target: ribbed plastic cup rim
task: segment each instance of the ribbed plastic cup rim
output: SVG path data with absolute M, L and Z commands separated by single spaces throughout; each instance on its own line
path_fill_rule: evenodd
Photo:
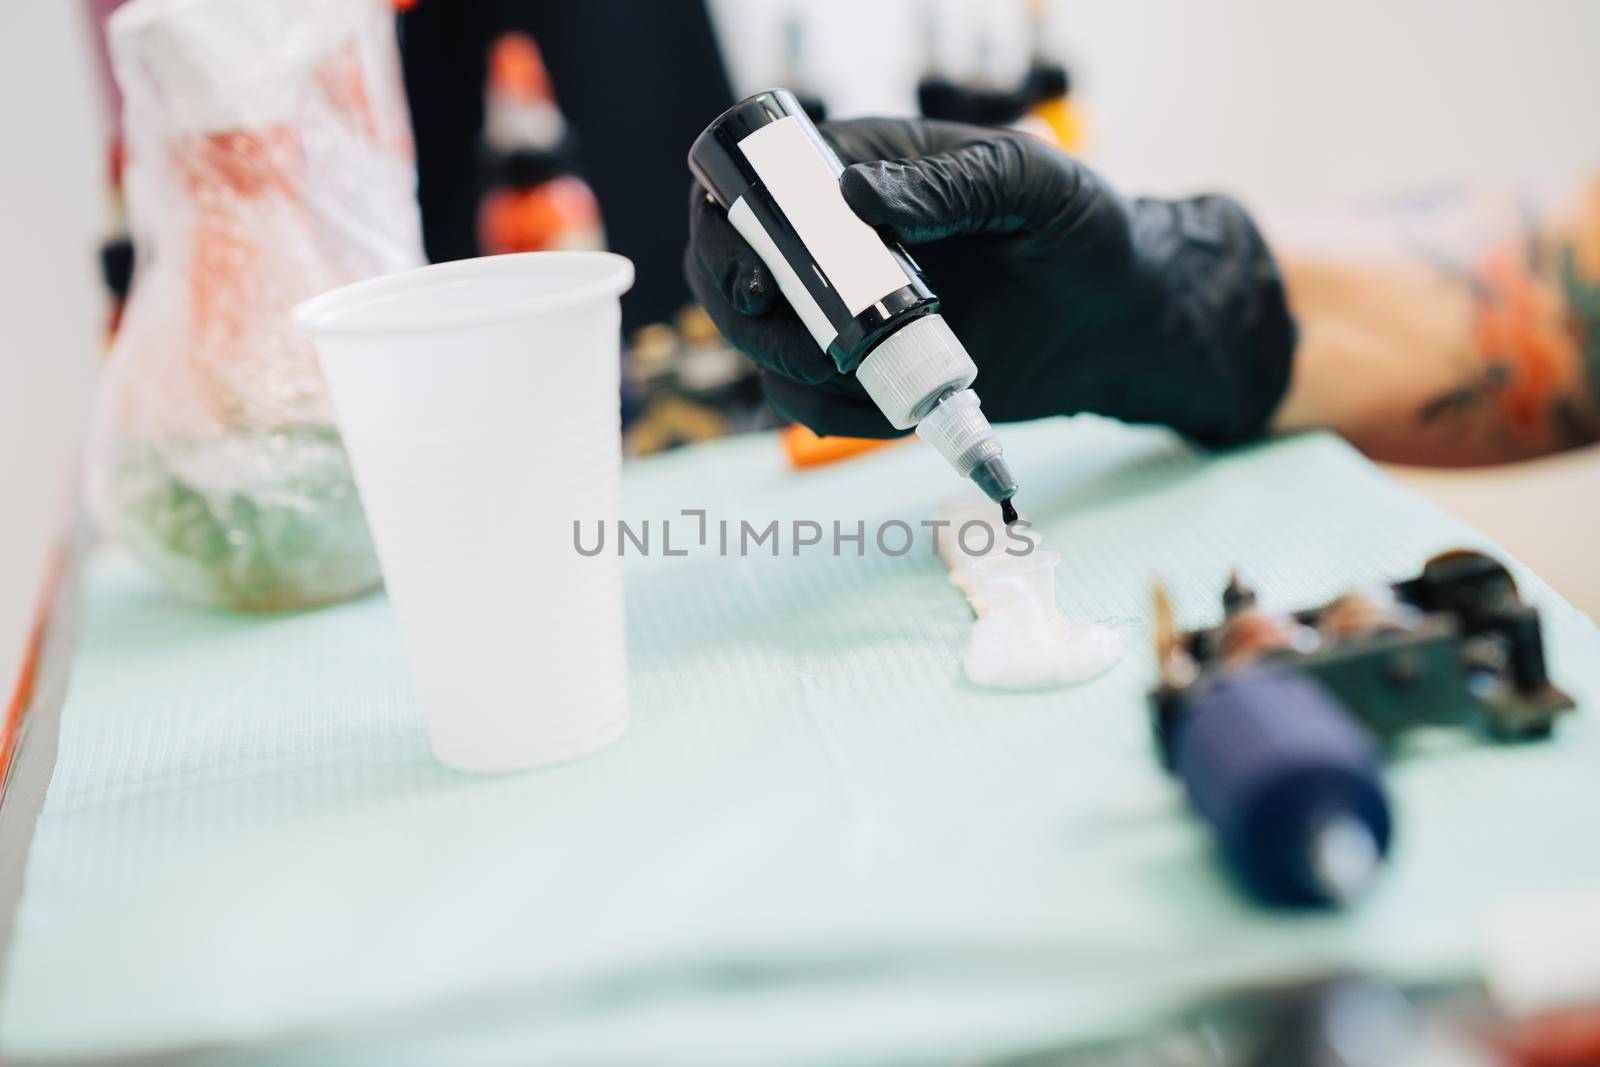
M 634 281 L 634 266 L 628 258 L 610 252 L 552 251 L 499 255 L 424 266 L 346 285 L 300 303 L 292 312 L 292 320 L 299 329 L 312 336 L 391 335 L 453 329 L 526 318 L 625 293 Z M 371 322 L 371 307 L 377 301 L 453 281 L 527 274 L 543 275 L 564 265 L 588 275 L 568 288 L 504 302 L 495 308 L 417 313 L 417 308 L 398 307 L 390 322 Z

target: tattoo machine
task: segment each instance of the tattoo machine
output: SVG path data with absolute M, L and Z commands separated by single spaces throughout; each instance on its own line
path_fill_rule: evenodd
M 1165 767 L 1184 782 L 1191 804 L 1216 834 L 1223 860 L 1247 889 L 1264 902 L 1336 907 L 1354 901 L 1369 887 L 1388 851 L 1391 818 L 1377 763 L 1381 748 L 1417 726 L 1457 726 L 1499 742 L 1548 738 L 1557 717 L 1573 708 L 1572 698 L 1550 683 L 1546 670 L 1538 611 L 1520 599 L 1512 576 L 1500 562 L 1479 552 L 1457 551 L 1434 557 L 1415 579 L 1355 589 L 1320 607 L 1292 613 L 1268 613 L 1235 575 L 1223 595 L 1224 621 L 1218 626 L 1186 633 L 1175 631 L 1165 592 L 1156 588 L 1156 642 L 1160 681 L 1151 698 L 1157 745 Z
M 851 211 L 838 186 L 844 167 L 788 90 L 774 89 L 751 96 L 717 118 L 695 141 L 689 153 L 689 169 L 777 278 L 781 290 L 815 340 L 843 373 L 853 373 L 881 412 L 899 430 L 914 428 L 963 476 L 972 479 L 1014 522 L 1017 483 L 971 386 L 978 368 L 939 313 L 939 301 L 906 251 L 871 228 Z

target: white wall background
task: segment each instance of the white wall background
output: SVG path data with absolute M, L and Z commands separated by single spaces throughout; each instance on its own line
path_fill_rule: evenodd
M 1579 0 L 1056 0 L 1049 6 L 1049 40 L 1071 69 L 1093 128 L 1087 155 L 1104 173 L 1133 192 L 1177 192 L 1223 187 L 1273 209 L 1466 181 L 1530 181 L 1600 162 L 1600 2 Z M 933 52 L 945 67 L 966 75 L 986 69 L 1003 80 L 1019 73 L 1025 59 L 1024 0 L 712 0 L 737 88 L 746 92 L 788 79 L 779 27 L 792 12 L 802 24 L 805 56 L 799 73 L 839 116 L 908 112 L 914 104 L 911 86 Z M 924 27 L 929 9 L 940 16 L 931 50 Z
M 1088 156 L 1130 192 L 1173 192 L 1207 187 L 1228 189 L 1263 207 L 1285 208 L 1452 183 L 1538 180 L 1600 164 L 1600 0 L 1536 0 L 1056 0 L 1050 37 L 1073 71 L 1093 129 Z M 0 690 L 8 689 L 48 546 L 59 526 L 64 489 L 84 420 L 103 312 L 93 258 L 102 222 L 102 137 L 76 0 L 0 0 Z M 781 44 L 785 14 L 798 12 L 808 48 L 801 73 L 839 115 L 910 111 L 914 81 L 933 53 L 949 70 L 1005 77 L 1020 69 L 1025 54 L 1021 0 L 712 0 L 737 88 L 746 91 L 789 80 Z M 940 13 L 938 34 L 924 31 L 929 5 Z
M 103 141 L 89 55 L 83 45 L 77 0 L 0 0 L 0 712 L 8 698 L 38 597 L 40 574 L 65 520 L 71 473 L 86 414 L 105 313 L 95 259 L 103 220 Z

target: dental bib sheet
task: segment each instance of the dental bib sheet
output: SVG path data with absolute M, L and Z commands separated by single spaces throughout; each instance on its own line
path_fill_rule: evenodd
M 1045 547 L 1061 554 L 1055 598 L 1062 619 L 1109 628 L 1124 642 L 1120 658 L 1099 676 L 1066 688 L 1007 691 L 973 685 L 963 671 L 975 613 L 920 523 L 966 487 L 920 443 L 795 473 L 770 435 L 727 440 L 624 466 L 622 507 L 634 536 L 650 521 L 649 552 L 625 552 L 631 731 L 616 744 L 574 764 L 499 777 L 456 774 L 433 760 L 389 605 L 381 594 L 316 612 L 252 618 L 180 606 L 125 555 L 93 556 L 54 776 L 37 826 L 0 991 L 0 1060 L 39 1063 L 184 1052 L 183 1064 L 889 1065 L 973 1061 L 1145 1028 L 1200 995 L 1337 966 L 1423 981 L 1469 977 L 1485 933 L 1507 906 L 1536 892 L 1600 887 L 1600 849 L 1586 848 L 1600 800 L 1600 632 L 1520 567 L 1522 593 L 1542 611 L 1552 674 L 1580 703 L 1551 743 L 1514 749 L 1457 744 L 1396 761 L 1386 772 L 1402 828 L 1390 868 L 1365 904 L 1345 915 L 1270 914 L 1243 901 L 1213 857 L 1209 837 L 1154 759 L 1146 695 L 1154 679 L 1149 623 L 1152 582 L 1166 583 L 1180 626 L 1214 624 L 1220 585 L 1240 566 L 1271 607 L 1318 603 L 1355 584 L 1404 577 L 1433 552 L 1486 540 L 1396 485 L 1338 440 L 1312 435 L 1208 457 L 1162 432 L 1084 418 L 999 427 L 1008 458 L 1029 477 L 1025 512 Z M 781 543 L 739 546 L 741 522 L 760 533 L 776 520 Z M 586 548 L 599 520 L 572 504 Z

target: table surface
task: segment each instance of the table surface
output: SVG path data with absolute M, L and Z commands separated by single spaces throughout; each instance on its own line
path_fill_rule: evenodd
M 1553 743 L 1505 750 L 1434 736 L 1401 752 L 1389 771 L 1399 827 L 1393 864 L 1373 897 L 1349 915 L 1280 914 L 1254 908 L 1236 894 L 1152 753 L 1144 697 L 1153 676 L 1146 621 L 1152 578 L 1166 580 L 1182 623 L 1212 622 L 1226 572 L 1239 565 L 1272 605 L 1312 604 L 1358 582 L 1403 577 L 1435 551 L 1485 539 L 1397 486 L 1335 439 L 1310 435 L 1212 459 L 1160 433 L 1083 418 L 1004 428 L 1003 437 L 1027 483 L 1026 513 L 1065 558 L 1058 595 L 1064 613 L 1120 627 L 1131 650 L 1107 676 L 1072 690 L 1021 694 L 978 691 L 959 676 L 970 613 L 925 543 L 908 555 L 808 553 L 721 559 L 712 548 L 626 561 L 633 729 L 599 756 L 544 772 L 483 778 L 453 774 L 431 761 L 389 608 L 381 596 L 306 614 L 254 619 L 178 606 L 122 555 L 102 553 L 87 567 L 82 638 L 62 719 L 59 760 L 34 838 L 0 1001 L 0 1053 L 42 1060 L 189 1050 L 188 1063 L 912 1063 L 961 1061 L 1135 1031 L 1203 993 L 1347 965 L 1426 982 L 1469 977 L 1486 927 L 1508 906 L 1544 891 L 1600 885 L 1600 850 L 1583 849 L 1599 797 L 1600 632 L 1521 569 L 1523 592 L 1543 609 L 1554 675 L 1584 702 Z M 911 443 L 831 468 L 792 473 L 770 436 L 715 443 L 627 466 L 624 509 L 636 521 L 705 507 L 710 521 L 919 521 L 962 490 L 930 451 Z

